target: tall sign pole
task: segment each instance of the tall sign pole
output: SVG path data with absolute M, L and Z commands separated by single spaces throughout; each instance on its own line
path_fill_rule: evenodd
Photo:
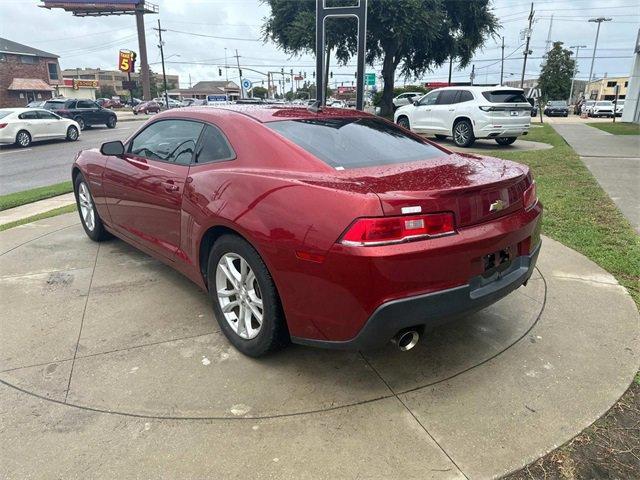
M 500 85 L 504 84 L 503 83 L 504 69 L 504 51 L 505 47 L 504 40 L 504 36 L 502 36 L 501 53 L 501 62 L 500 81 Z
M 364 106 L 364 85 L 366 38 L 367 0 L 358 0 L 357 6 L 341 7 L 326 7 L 325 0 L 316 0 L 316 102 L 318 107 L 324 106 L 326 100 L 325 79 L 326 74 L 324 66 L 325 40 L 325 27 L 326 19 L 331 17 L 336 18 L 355 17 L 358 22 L 357 69 L 356 104 L 357 110 L 362 110 Z
M 600 17 L 596 18 L 592 18 L 587 21 L 593 23 L 598 23 L 597 29 L 594 46 L 593 50 L 591 63 L 589 76 L 588 80 L 588 84 L 591 83 L 596 52 L 597 47 L 600 28 L 602 22 L 607 22 L 612 20 L 611 18 Z
M 135 11 L 136 23 L 139 47 L 141 70 L 140 76 L 142 85 L 143 95 L 143 100 L 151 100 L 149 67 L 148 63 L 146 42 L 144 20 L 144 2 L 141 2 L 141 5 L 137 6 Z

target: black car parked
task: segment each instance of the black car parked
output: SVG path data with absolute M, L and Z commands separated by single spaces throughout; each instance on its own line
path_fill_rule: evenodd
M 92 100 L 74 99 L 54 99 L 46 101 L 44 108 L 54 111 L 61 116 L 75 120 L 83 131 L 87 126 L 98 125 L 105 125 L 109 128 L 115 128 L 117 121 L 117 117 L 114 111 L 102 107 Z
M 560 116 L 567 117 L 569 112 L 567 102 L 565 101 L 549 101 L 546 105 L 544 109 L 544 114 L 547 116 Z

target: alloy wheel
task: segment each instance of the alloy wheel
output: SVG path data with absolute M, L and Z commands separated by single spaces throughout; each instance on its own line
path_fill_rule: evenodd
M 216 288 L 219 305 L 225 319 L 233 331 L 240 337 L 246 340 L 254 338 L 259 334 L 263 320 L 264 311 L 261 291 L 255 274 L 246 260 L 237 253 L 226 253 L 219 259 L 216 270 Z
M 68 136 L 69 140 L 73 141 L 77 140 L 78 136 L 78 130 L 74 127 L 70 127 L 68 132 Z
M 78 201 L 82 218 L 84 223 L 86 227 L 89 231 L 93 231 L 95 227 L 95 215 L 94 206 L 86 183 L 81 182 L 78 189 Z
M 469 127 L 466 122 L 461 122 L 456 125 L 454 132 L 455 143 L 459 145 L 465 145 L 469 141 L 470 135 Z
M 29 146 L 31 140 L 29 134 L 23 131 L 18 133 L 17 138 L 17 142 L 21 147 L 25 147 Z

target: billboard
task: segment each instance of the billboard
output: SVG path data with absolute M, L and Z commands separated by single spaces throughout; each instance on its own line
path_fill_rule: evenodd
M 119 50 L 118 68 L 121 72 L 130 73 L 135 71 L 135 62 L 137 57 L 135 52 L 128 50 Z
M 144 13 L 158 13 L 158 6 L 143 0 L 93 0 L 89 1 L 85 0 L 42 0 L 43 4 L 39 6 L 47 9 L 60 8 L 66 11 L 69 11 L 78 16 L 94 16 L 116 14 L 133 14 L 137 11 L 141 11 Z

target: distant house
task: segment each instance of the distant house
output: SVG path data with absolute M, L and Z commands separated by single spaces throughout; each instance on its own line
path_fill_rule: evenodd
M 63 83 L 57 55 L 2 38 L 0 38 L 0 107 L 22 107 L 31 101 L 51 99 L 54 94 L 57 86 Z
M 231 81 L 201 81 L 187 89 L 174 89 L 168 91 L 168 95 L 173 98 L 179 99 L 190 98 L 197 98 L 202 99 L 207 98 L 208 95 L 227 95 L 229 100 L 237 100 L 240 96 L 240 87 L 235 83 Z

